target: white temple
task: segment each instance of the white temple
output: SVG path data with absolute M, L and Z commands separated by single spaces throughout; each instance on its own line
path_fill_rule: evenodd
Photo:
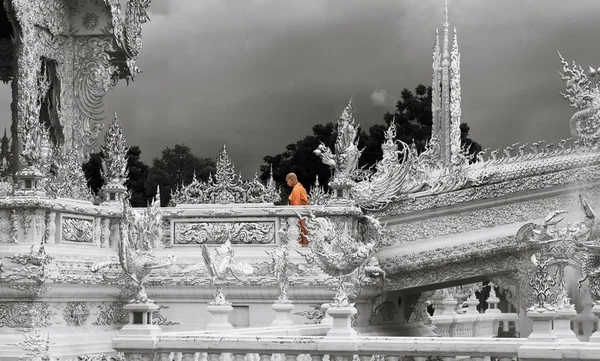
M 542 140 L 469 156 L 460 145 L 460 58 L 455 31 L 451 50 L 447 5 L 444 13 L 442 45 L 436 37 L 433 55 L 433 135 L 424 152 L 418 154 L 414 146 L 396 140 L 396 126 L 391 123 L 382 146 L 383 157 L 366 176 L 358 168 L 357 129 L 350 102 L 337 121 L 338 135 L 334 150 L 322 145 L 314 153 L 333 169 L 329 194 L 316 186 L 309 207 L 274 206 L 279 194 L 272 179 L 265 184 L 256 179 L 245 182 L 238 177 L 225 147 L 220 152 L 217 170 L 208 183 L 195 180 L 174 192 L 171 206 L 161 208 L 158 198 L 145 210 L 130 207 L 127 194 L 126 139 L 116 115 L 104 136 L 105 180 L 101 199 L 93 199 L 80 167 L 86 148 L 96 142 L 102 123 L 102 98 L 111 87 L 140 73 L 134 62 L 140 54 L 142 25 L 147 19 L 148 0 L 107 1 L 11 0 L 2 9 L 11 34 L 0 34 L 0 52 L 14 61 L 0 61 L 0 79 L 13 82 L 12 177 L 0 185 L 0 360 L 165 360 L 324 360 L 429 360 L 433 359 L 518 360 L 599 360 L 600 334 L 596 328 L 600 311 L 600 239 L 593 209 L 600 209 L 599 88 L 595 75 L 561 59 L 566 90 L 563 95 L 577 111 L 570 120 L 571 138 L 546 146 Z M 301 220 L 307 226 L 309 247 L 298 247 Z M 97 24 L 110 23 L 110 32 Z

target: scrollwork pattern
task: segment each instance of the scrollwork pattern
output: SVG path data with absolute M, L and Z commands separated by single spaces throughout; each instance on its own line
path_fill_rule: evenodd
M 275 242 L 275 226 L 274 222 L 231 222 L 227 223 L 207 222 L 190 223 L 178 222 L 174 224 L 175 230 L 175 244 L 219 244 L 224 243 L 230 236 L 230 242 L 234 243 L 251 244 L 266 244 Z

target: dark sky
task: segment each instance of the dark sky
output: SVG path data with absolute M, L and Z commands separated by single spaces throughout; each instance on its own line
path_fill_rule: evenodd
M 221 146 L 226 144 L 237 169 L 249 178 L 262 162 L 262 157 L 283 151 L 286 145 L 309 135 L 314 124 L 335 121 L 351 96 L 354 100 L 357 122 L 364 126 L 380 123 L 385 112 L 392 109 L 397 95 L 405 88 L 413 89 L 420 83 L 431 84 L 431 54 L 436 26 L 441 29 L 444 0 L 157 0 L 151 4 L 151 21 L 144 26 L 144 46 L 138 64 L 144 71 L 131 86 L 120 84 L 106 96 L 105 108 L 109 121 L 114 111 L 118 112 L 129 144 L 140 146 L 144 161 L 149 162 L 167 146 L 185 142 L 197 156 L 216 156 Z M 574 59 L 587 69 L 588 65 L 600 66 L 600 43 L 597 24 L 600 4 L 597 0 L 449 0 L 450 23 L 458 29 L 462 71 L 462 119 L 471 126 L 471 137 L 486 147 L 496 147 L 521 141 L 556 140 L 568 137 L 568 121 L 574 110 L 559 94 L 565 87 L 558 74 L 561 67 L 557 50 L 569 61 Z M 9 124 L 9 89 L 8 85 L 0 87 L 0 105 L 6 109 L 5 125 Z

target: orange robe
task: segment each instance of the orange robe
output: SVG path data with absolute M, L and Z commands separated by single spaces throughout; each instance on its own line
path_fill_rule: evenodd
M 301 183 L 297 183 L 293 188 L 291 193 L 289 197 L 289 201 L 290 205 L 295 206 L 304 205 L 308 205 L 308 198 L 307 193 L 305 189 Z M 308 233 L 303 220 L 299 221 L 301 232 L 299 243 L 302 245 L 308 245 L 308 241 L 305 236 Z

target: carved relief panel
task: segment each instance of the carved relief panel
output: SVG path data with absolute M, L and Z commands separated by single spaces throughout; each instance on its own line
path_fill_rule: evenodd
M 193 244 L 223 244 L 228 238 L 232 244 L 275 244 L 275 221 L 254 221 L 250 220 L 243 222 L 231 221 L 227 222 L 204 221 L 190 222 L 173 222 L 172 228 L 173 232 L 172 240 L 174 245 Z

